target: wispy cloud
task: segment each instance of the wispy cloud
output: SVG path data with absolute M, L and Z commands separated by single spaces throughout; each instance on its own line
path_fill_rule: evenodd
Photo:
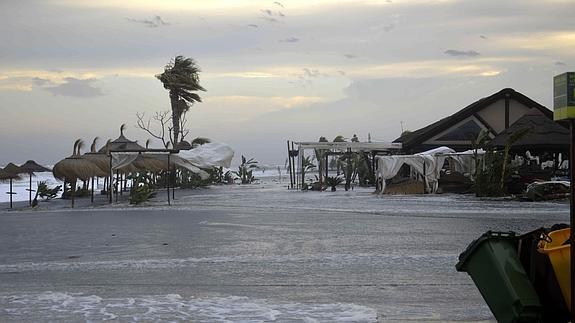
M 353 59 L 357 57 L 357 55 L 351 54 L 345 54 L 344 56 L 348 59 Z
M 102 90 L 93 84 L 98 80 L 94 78 L 86 79 L 79 79 L 71 77 L 68 77 L 64 79 L 65 82 L 59 85 L 45 88 L 48 91 L 55 95 L 59 95 L 63 96 L 83 98 L 95 97 L 100 96 L 104 94 Z
M 256 24 L 249 24 L 246 26 L 254 28 L 258 28 L 260 26 Z
M 463 51 L 461 50 L 448 49 L 443 53 L 450 56 L 459 57 L 476 57 L 480 55 L 481 54 L 474 50 Z
M 274 4 L 283 8 L 284 8 L 284 5 L 281 3 L 277 1 L 275 1 Z
M 159 16 L 157 15 L 150 19 L 142 19 L 126 18 L 127 20 L 131 22 L 145 25 L 147 27 L 152 28 L 156 28 L 162 26 L 167 26 L 171 24 L 169 23 L 164 20 Z
M 558 62 L 555 62 L 555 66 L 566 66 L 566 63 L 560 61 L 556 61 Z

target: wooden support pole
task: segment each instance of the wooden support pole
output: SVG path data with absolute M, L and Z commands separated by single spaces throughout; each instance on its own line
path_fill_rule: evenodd
M 423 192 L 425 195 L 427 191 L 427 187 L 426 170 L 426 162 L 424 157 L 423 162 L 423 182 L 424 188 Z
M 171 177 L 172 177 L 172 200 L 175 200 L 175 189 L 177 177 L 176 168 L 174 163 L 173 169 L 173 173 Z
M 288 139 L 287 143 L 288 161 L 289 172 L 290 178 L 290 188 L 293 189 L 293 181 L 292 164 L 292 160 L 291 156 L 290 143 Z
M 119 192 L 118 192 L 121 188 L 121 184 L 119 179 L 119 172 L 117 169 L 116 174 L 116 182 L 115 199 L 116 203 L 118 202 L 118 198 Z
M 109 190 L 108 188 L 109 201 L 110 205 L 113 201 L 112 200 L 112 180 L 113 176 L 112 163 L 112 156 L 110 153 L 109 166 L 109 175 L 110 173 L 108 180 Z
M 32 174 L 30 171 L 29 176 L 29 204 L 31 207 L 32 203 Z
M 93 205 L 94 201 L 94 177 L 92 177 L 91 182 L 91 202 Z
M 325 156 L 325 176 L 326 180 L 327 180 L 329 173 L 329 153 L 326 153 Z
M 167 158 L 168 162 L 168 165 L 166 173 L 166 181 L 167 191 L 168 205 L 171 205 L 170 196 L 170 179 L 169 181 L 171 171 L 170 164 L 170 155 L 169 153 Z
M 13 206 L 13 199 L 12 197 L 14 193 L 13 190 L 12 181 L 13 181 L 11 177 L 9 181 L 10 183 L 10 193 L 9 191 L 10 199 L 10 207 L 12 210 Z
M 575 169 L 575 119 L 570 120 L 571 135 L 569 167 L 570 173 L 570 239 L 571 243 L 570 250 L 570 274 L 571 294 L 570 296 L 571 300 L 570 304 L 571 312 L 571 322 L 575 322 L 575 245 L 575 235 L 574 233 L 575 217 Z

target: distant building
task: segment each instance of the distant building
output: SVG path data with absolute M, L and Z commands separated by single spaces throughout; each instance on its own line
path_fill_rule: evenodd
M 480 99 L 452 115 L 442 119 L 425 127 L 412 132 L 406 132 L 393 142 L 402 143 L 403 151 L 408 154 L 420 152 L 446 145 L 458 151 L 472 149 L 471 139 L 476 138 L 482 129 L 487 129 L 492 139 L 507 129 L 519 119 L 534 109 L 538 110 L 544 116 L 553 121 L 553 112 L 545 107 L 526 96 L 510 88 L 506 88 L 490 96 Z

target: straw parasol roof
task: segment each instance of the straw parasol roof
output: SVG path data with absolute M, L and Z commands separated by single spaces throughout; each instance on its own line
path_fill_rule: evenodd
M 140 145 L 135 141 L 131 141 L 124 136 L 123 132 L 125 129 L 125 124 L 122 124 L 120 128 L 120 136 L 116 139 L 110 142 L 107 146 L 108 151 L 145 151 L 146 149 Z
M 167 155 L 163 154 L 143 154 L 138 156 L 138 157 L 133 163 L 137 168 L 142 169 L 148 170 L 154 172 L 158 172 L 163 171 L 168 169 Z M 173 165 L 173 162 L 170 163 Z
M 20 179 L 21 177 L 17 174 L 15 174 L 0 168 L 0 181 L 6 181 L 12 179 Z
M 39 164 L 32 160 L 28 160 L 27 162 L 20 166 L 22 173 L 33 174 L 33 173 L 46 172 L 50 172 L 51 170 Z
M 5 171 L 11 174 L 16 175 L 23 173 L 25 173 L 20 167 L 12 163 L 9 163 L 9 164 L 5 166 L 4 171 Z
M 72 155 L 60 161 L 54 165 L 53 172 L 55 178 L 62 180 L 73 181 L 78 179 L 87 180 L 92 177 L 104 177 L 108 175 L 92 162 L 80 156 L 80 151 L 83 145 L 82 140 L 76 140 L 74 146 L 74 150 Z
M 105 154 L 107 153 L 106 146 L 102 147 L 100 151 L 96 151 L 96 143 L 99 138 L 97 136 L 93 141 L 91 147 L 91 151 L 86 153 L 82 155 L 82 158 L 87 160 L 93 163 L 104 172 L 109 175 L 109 157 Z M 104 148 L 105 152 L 100 152 Z

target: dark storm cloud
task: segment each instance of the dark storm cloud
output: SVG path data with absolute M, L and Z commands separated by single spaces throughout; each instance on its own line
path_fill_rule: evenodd
M 155 28 L 159 27 L 160 26 L 166 26 L 171 24 L 163 20 L 160 16 L 156 15 L 151 19 L 140 19 L 126 18 L 128 21 L 145 25 L 146 27 Z
M 481 54 L 476 51 L 472 50 L 465 51 L 459 50 L 455 50 L 451 49 L 446 51 L 443 53 L 450 56 L 459 57 L 475 57 L 480 55 Z
M 101 89 L 92 85 L 98 80 L 93 78 L 91 79 L 80 79 L 69 77 L 64 79 L 65 81 L 64 83 L 57 86 L 45 88 L 48 91 L 55 95 L 59 95 L 63 96 L 84 98 L 100 96 L 104 94 Z

